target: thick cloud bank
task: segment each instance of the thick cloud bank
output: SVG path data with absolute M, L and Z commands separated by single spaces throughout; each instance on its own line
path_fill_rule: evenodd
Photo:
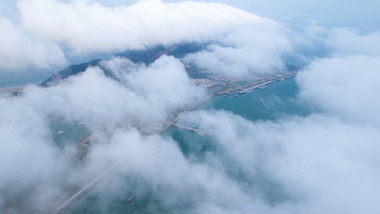
M 149 66 L 134 64 L 128 60 L 115 58 L 103 63 L 114 71 L 118 77 L 131 82 L 128 87 L 124 84 L 105 76 L 98 67 L 90 68 L 80 76 L 70 78 L 66 81 L 56 86 L 47 88 L 27 87 L 22 97 L 1 98 L 0 146 L 1 150 L 0 161 L 1 165 L 0 170 L 1 177 L 0 182 L 0 209 L 7 213 L 17 213 L 29 211 L 40 213 L 48 211 L 57 206 L 56 202 L 68 197 L 66 190 L 89 180 L 94 174 L 91 169 L 98 174 L 102 169 L 103 164 L 96 165 L 97 161 L 88 162 L 90 166 L 83 168 L 81 164 L 77 162 L 75 142 L 71 142 L 61 150 L 53 141 L 55 135 L 48 125 L 58 119 L 70 122 L 84 122 L 88 130 L 94 133 L 93 140 L 101 144 L 108 143 L 116 130 L 143 127 L 151 125 L 161 127 L 162 123 L 173 117 L 172 113 L 182 109 L 189 105 L 202 101 L 205 95 L 203 89 L 194 86 L 188 77 L 182 64 L 177 59 L 164 56 Z M 122 67 L 127 64 L 131 67 Z M 104 159 L 98 158 L 102 163 Z
M 188 55 L 185 59 L 185 61 L 191 62 L 216 74 L 237 77 L 238 78 L 247 77 L 253 74 L 259 75 L 277 71 L 282 71 L 284 68 L 284 64 L 283 59 L 286 54 L 292 53 L 292 46 L 287 37 L 286 28 L 285 28 L 279 24 L 259 24 L 247 24 L 224 36 L 215 44 L 209 45 L 206 50 L 198 53 Z
M 20 96 L 1 96 L 0 104 L 0 213 L 52 213 L 78 190 L 106 171 L 105 176 L 86 194 L 99 200 L 85 208 L 101 213 L 123 212 L 130 206 L 138 213 L 270 213 L 278 214 L 299 213 L 379 213 L 380 115 L 380 103 L 378 98 L 380 55 L 377 49 L 380 39 L 378 31 L 362 34 L 353 29 L 341 28 L 327 29 L 315 26 L 292 40 L 314 51 L 314 45 L 321 45 L 327 53 L 324 57 L 308 59 L 311 63 L 296 75 L 296 82 L 299 88 L 298 101 L 311 106 L 311 114 L 304 116 L 287 115 L 272 121 L 251 121 L 228 112 L 205 110 L 176 115 L 209 98 L 205 89 L 194 85 L 181 61 L 191 62 L 218 74 L 240 78 L 253 74 L 260 75 L 266 72 L 281 69 L 283 56 L 293 51 L 293 45 L 289 42 L 287 29 L 277 23 L 222 4 L 196 2 L 166 3 L 153 0 L 140 1 L 129 6 L 111 8 L 85 1 L 67 3 L 51 0 L 20 0 L 18 4 L 22 22 L 19 26 L 4 18 L 0 18 L 0 28 L 9 34 L 0 55 L 9 63 L 0 64 L 4 69 L 15 70 L 21 67 L 49 67 L 65 62 L 60 46 L 64 46 L 76 54 L 139 48 L 160 44 L 167 45 L 179 42 L 208 42 L 205 50 L 178 59 L 164 55 L 151 64 L 134 63 L 125 58 L 117 57 L 101 61 L 98 67 L 89 67 L 85 72 L 62 81 L 57 85 L 45 88 L 29 85 Z M 91 134 L 91 146 L 77 145 L 78 141 L 56 142 L 57 132 L 52 126 L 62 122 L 73 124 L 83 124 Z M 163 127 L 178 119 L 179 123 L 194 125 L 208 135 L 199 137 L 189 133 L 177 141 L 161 132 Z M 7 54 L 14 47 L 31 50 L 27 58 L 16 48 Z M 124 203 L 132 193 L 137 198 L 129 204 Z M 182 141 L 188 142 L 187 148 Z
M 28 211 L 39 213 L 54 210 L 72 194 L 72 190 L 83 186 L 110 166 L 116 164 L 107 177 L 91 190 L 99 194 L 101 203 L 92 205 L 97 212 L 108 213 L 113 210 L 112 200 L 125 200 L 126 193 L 131 191 L 139 197 L 149 197 L 156 201 L 139 208 L 141 212 L 156 213 L 253 213 L 351 213 L 380 211 L 377 201 L 380 195 L 377 183 L 380 177 L 378 172 L 379 152 L 379 102 L 373 98 L 378 88 L 375 68 L 379 66 L 375 56 L 350 56 L 346 58 L 330 58 L 316 60 L 296 77 L 300 90 L 299 99 L 317 107 L 319 111 L 303 117 L 287 117 L 274 121 L 250 121 L 227 112 L 197 111 L 181 116 L 180 123 L 197 124 L 200 129 L 209 135 L 211 147 L 203 153 L 196 149 L 185 154 L 179 143 L 169 137 L 141 134 L 140 128 L 152 123 L 161 123 L 171 117 L 171 113 L 201 101 L 205 95 L 203 90 L 193 86 L 183 66 L 177 58 L 163 56 L 151 65 L 135 64 L 125 58 L 114 58 L 102 62 L 102 68 L 110 70 L 119 81 L 106 77 L 98 67 L 90 68 L 79 76 L 70 78 L 56 86 L 48 88 L 28 87 L 22 97 L 1 98 L 1 154 L 0 207 L 6 213 L 18 213 Z M 51 119 L 61 116 L 66 121 L 83 121 L 93 134 L 94 144 L 84 160 L 78 161 L 77 147 L 71 144 L 59 148 L 52 140 L 54 136 L 49 126 Z M 194 149 L 203 142 L 190 139 Z
M 378 110 L 380 107 L 380 101 L 376 98 L 379 88 L 377 80 L 380 76 L 378 69 L 380 65 L 380 57 L 360 56 L 352 56 L 345 58 L 336 58 L 320 59 L 313 62 L 307 71 L 299 75 L 298 81 L 302 88 L 301 96 L 308 100 L 317 106 L 326 110 L 336 115 L 344 116 L 344 118 L 351 119 L 355 121 L 363 120 L 369 123 L 380 124 L 380 115 Z
M 379 137 L 379 127 L 373 126 L 365 127 L 361 124 L 347 123 L 344 119 L 328 115 L 316 115 L 304 118 L 296 118 L 275 123 L 271 122 L 260 122 L 252 123 L 234 115 L 222 112 L 209 113 L 202 112 L 187 116 L 189 120 L 200 124 L 201 128 L 214 136 L 220 147 L 220 160 L 224 170 L 231 170 L 235 183 L 243 192 L 234 197 L 241 198 L 252 196 L 251 200 L 239 205 L 234 211 L 238 213 L 254 212 L 273 213 L 351 213 L 379 211 L 379 207 L 375 199 L 379 197 L 377 181 L 380 176 L 377 165 L 380 148 L 377 142 Z M 229 202 L 227 207 L 237 203 L 236 199 Z M 265 202 L 260 204 L 261 199 Z
M 0 72 L 6 68 L 14 70 L 26 69 L 32 66 L 39 68 L 47 68 L 51 65 L 62 66 L 66 59 L 70 59 L 98 54 L 110 54 L 132 49 L 144 49 L 160 45 L 168 46 L 181 43 L 191 43 L 210 44 L 205 51 L 189 57 L 189 61 L 194 62 L 211 71 L 225 75 L 230 74 L 229 70 L 233 69 L 238 77 L 246 76 L 254 71 L 263 73 L 281 69 L 283 65 L 282 60 L 283 56 L 292 52 L 292 46 L 288 40 L 287 29 L 278 22 L 220 3 L 213 3 L 189 1 L 165 3 L 160 0 L 151 0 L 139 1 L 128 6 L 109 7 L 90 1 L 26 0 L 17 0 L 18 18 L 12 18 L 15 24 L 10 25 L 11 19 L 4 16 L 0 26 L 7 40 L 3 40 L 1 60 L 4 64 L 0 68 Z
M 17 71 L 21 69 L 32 68 L 53 69 L 66 64 L 66 60 L 64 54 L 58 46 L 53 43 L 39 40 L 32 37 L 21 28 L 13 24 L 7 19 L 0 17 L 0 30 L 2 37 L 0 41 L 0 72 L 2 71 L 6 72 Z
M 364 49 L 354 54 L 341 54 L 342 49 L 338 49 L 332 56 L 345 56 L 341 58 L 335 57 L 315 60 L 295 77 L 300 88 L 299 101 L 305 102 L 317 110 L 308 116 L 286 117 L 276 122 L 268 121 L 248 121 L 238 116 L 221 111 L 217 112 L 207 112 L 203 111 L 191 113 L 182 118 L 182 123 L 197 124 L 199 128 L 212 136 L 215 140 L 217 168 L 226 172 L 239 189 L 243 190 L 237 198 L 253 197 L 233 209 L 236 199 L 225 205 L 216 206 L 228 210 L 224 213 L 245 213 L 249 212 L 272 213 L 344 213 L 379 212 L 380 208 L 378 204 L 379 192 L 378 180 L 380 176 L 378 163 L 380 151 L 378 140 L 380 136 L 379 112 L 380 104 L 376 97 L 380 88 L 377 82 L 379 74 L 378 70 L 380 59 L 371 52 L 367 55 L 361 54 L 368 51 Z M 209 201 L 209 206 L 215 206 L 215 201 Z M 359 37 L 352 40 L 360 41 L 363 36 Z M 351 45 L 357 47 L 361 44 Z
M 140 48 L 160 44 L 171 44 L 181 42 L 195 41 L 202 42 L 229 31 L 238 25 L 251 22 L 258 23 L 270 23 L 271 21 L 223 4 L 196 2 L 164 3 L 158 0 L 139 1 L 135 4 L 128 6 L 111 8 L 103 6 L 97 3 L 91 3 L 84 1 L 76 1 L 69 4 L 54 0 L 29 0 L 27 1 L 19 1 L 18 5 L 23 22 L 26 28 L 52 41 L 62 41 L 69 45 L 74 51 L 83 52 L 93 51 L 124 50 L 128 48 Z

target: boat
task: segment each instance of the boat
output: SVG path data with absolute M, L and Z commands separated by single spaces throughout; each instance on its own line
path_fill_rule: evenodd
M 127 204 L 131 203 L 134 199 L 135 197 L 135 195 L 131 195 L 126 201 Z

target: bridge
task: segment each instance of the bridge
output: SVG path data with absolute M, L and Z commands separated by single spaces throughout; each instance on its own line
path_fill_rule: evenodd
M 171 125 L 174 126 L 175 126 L 179 128 L 193 132 L 196 134 L 203 136 L 207 136 L 208 134 L 200 130 L 190 127 L 182 125 L 175 123 Z
M 77 200 L 87 192 L 106 175 L 118 164 L 115 163 L 108 168 L 95 178 L 93 180 L 78 191 L 60 206 L 58 207 L 54 213 L 57 214 L 61 213 L 65 210 L 66 210 Z

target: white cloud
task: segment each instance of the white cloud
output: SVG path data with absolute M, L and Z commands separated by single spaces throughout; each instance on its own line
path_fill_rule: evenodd
M 284 55 L 292 53 L 292 45 L 289 41 L 286 28 L 279 24 L 272 22 L 273 23 L 255 24 L 248 24 L 239 28 L 217 40 L 216 44 L 212 44 L 207 47 L 207 50 L 185 56 L 185 61 L 191 62 L 216 74 L 225 75 L 240 78 L 269 73 L 282 70 L 284 65 L 283 61 Z
M 93 52 L 121 51 L 127 49 L 143 48 L 159 44 L 166 45 L 181 42 L 188 42 L 193 41 L 202 42 L 229 31 L 238 25 L 251 22 L 258 23 L 266 23 L 268 20 L 232 7 L 222 4 L 198 2 L 164 3 L 160 1 L 140 1 L 132 5 L 112 8 L 84 1 L 75 1 L 68 3 L 52 0 L 37 0 L 29 1 L 20 0 L 18 6 L 23 23 L 26 29 L 51 41 L 62 42 L 68 45 L 72 51 L 79 54 Z
M 93 154 L 92 158 L 107 157 L 106 159 L 119 162 L 119 169 L 123 175 L 137 174 L 141 182 L 148 182 L 148 186 L 153 192 L 159 196 L 159 201 L 165 209 L 175 212 L 204 213 L 213 210 L 217 210 L 221 213 L 236 212 L 249 209 L 241 205 L 253 206 L 248 204 L 251 197 L 223 172 L 209 166 L 203 163 L 193 163 L 188 161 L 184 156 L 174 141 L 156 136 L 143 137 L 134 131 L 123 131 L 119 130 L 111 140 L 113 145 L 106 145 L 96 148 Z M 144 192 L 141 189 L 135 191 Z
M 111 130 L 120 127 L 143 124 L 163 122 L 172 116 L 173 112 L 192 104 L 199 102 L 205 96 L 203 89 L 193 86 L 183 66 L 179 61 L 173 57 L 163 56 L 147 67 L 143 64 L 135 64 L 127 59 L 119 58 L 114 58 L 103 62 L 104 66 L 108 67 L 122 82 L 119 82 L 110 78 L 106 77 L 98 67 L 90 68 L 82 74 L 76 77 L 71 78 L 54 87 L 50 87 L 44 90 L 38 89 L 31 89 L 31 94 L 26 93 L 26 97 L 30 97 L 33 106 L 39 106 L 54 115 L 63 115 L 71 120 L 82 121 L 88 121 L 88 125 L 95 131 L 101 131 L 102 129 Z
M 380 59 L 364 47 L 358 51 L 347 52 L 341 55 L 342 49 L 337 48 L 333 56 L 346 55 L 340 58 L 336 57 L 315 60 L 305 69 L 299 73 L 296 79 L 300 89 L 299 100 L 308 102 L 313 108 L 317 107 L 318 111 L 308 116 L 300 117 L 286 117 L 275 122 L 267 121 L 261 121 L 252 122 L 226 112 L 199 112 L 191 113 L 183 118 L 183 122 L 191 122 L 199 125 L 200 129 L 212 135 L 220 147 L 218 155 L 224 167 L 229 168 L 238 175 L 245 175 L 246 182 L 259 182 L 261 178 L 271 183 L 275 195 L 284 197 L 275 206 L 270 206 L 266 203 L 262 204 L 255 204 L 254 209 L 266 213 L 341 213 L 378 212 L 380 207 L 375 199 L 379 197 L 377 181 L 380 176 L 378 169 L 380 147 L 377 142 L 379 138 L 380 128 L 380 103 L 377 98 L 377 93 L 380 89 L 377 83 L 379 76 L 378 68 Z M 366 43 L 362 36 L 356 38 L 352 36 L 351 40 L 360 42 L 352 44 L 353 48 L 346 42 L 347 49 L 354 50 L 361 42 Z M 256 192 L 263 191 L 266 185 L 261 184 Z M 262 194 L 257 198 L 266 199 Z M 250 188 L 244 185 L 245 190 Z M 367 52 L 369 56 L 362 54 Z
M 330 29 L 314 26 L 311 31 L 307 34 L 307 38 L 312 38 L 319 46 L 323 45 L 328 52 L 326 58 L 313 59 L 310 64 L 298 75 L 297 80 L 302 89 L 300 95 L 303 99 L 324 110 L 347 119 L 355 121 L 363 121 L 379 124 L 380 116 L 377 110 L 380 108 L 380 102 L 374 98 L 379 88 L 376 80 L 380 77 L 378 70 L 380 59 L 380 53 L 377 48 L 380 47 L 380 34 L 376 31 L 360 34 L 357 30 L 350 28 L 336 28 Z
M 367 33 L 361 33 L 357 30 L 352 28 L 334 28 L 328 35 L 326 42 L 328 46 L 333 48 L 336 56 L 359 55 L 376 56 L 380 56 L 380 31 L 374 31 Z
M 344 58 L 361 55 L 364 56 L 375 57 L 380 55 L 379 49 L 380 45 L 380 34 L 378 29 L 370 31 L 365 31 L 354 28 L 340 27 L 331 27 L 321 26 L 318 22 L 314 22 L 298 30 L 290 32 L 290 42 L 294 48 L 294 53 L 291 59 L 298 63 L 306 65 L 312 63 L 317 58 L 327 58 L 331 57 L 336 58 Z
M 0 17 L 0 30 L 2 33 L 2 38 L 0 41 L 0 72 L 6 72 L 17 71 L 21 69 L 39 68 L 40 69 L 49 69 L 56 68 L 65 64 L 66 64 L 65 56 L 59 47 L 53 43 L 39 40 L 32 37 L 28 34 L 20 27 L 13 24 L 7 19 Z
M 114 58 L 110 60 L 104 61 L 103 65 L 112 71 L 120 81 L 139 95 L 143 96 L 151 101 L 155 107 L 155 103 L 164 103 L 161 110 L 165 112 L 170 112 L 176 108 L 185 105 L 189 105 L 200 102 L 201 99 L 206 93 L 200 89 L 193 86 L 182 63 L 177 59 L 173 57 L 169 57 L 165 55 L 147 67 L 143 64 L 135 64 L 124 58 Z M 126 71 L 128 75 L 124 75 Z
M 317 111 L 308 116 L 300 117 L 286 117 L 275 122 L 269 121 L 260 121 L 252 122 L 226 112 L 195 112 L 184 117 L 182 121 L 198 124 L 201 130 L 211 134 L 217 143 L 219 159 L 224 167 L 230 170 L 235 177 L 242 176 L 246 181 L 245 190 L 254 189 L 256 193 L 262 191 L 255 199 L 265 201 L 254 205 L 254 209 L 249 212 L 280 213 L 344 213 L 379 212 L 380 207 L 375 199 L 379 197 L 377 181 L 380 176 L 378 169 L 380 147 L 377 143 L 380 131 L 380 102 L 376 99 L 379 88 L 377 81 L 379 74 L 377 70 L 380 61 L 376 48 L 366 47 L 365 43 L 370 42 L 377 47 L 377 32 L 360 35 L 346 29 L 335 29 L 332 33 L 323 29 L 315 29 L 322 34 L 315 36 L 317 42 L 325 43 L 333 51 L 328 54 L 335 57 L 314 60 L 309 66 L 299 73 L 296 79 L 300 89 L 299 100 L 308 102 L 313 108 L 317 107 Z M 277 204 L 269 205 L 265 198 L 265 188 L 272 190 L 277 197 Z M 260 184 L 256 190 L 250 182 Z M 260 178 L 269 183 L 260 183 Z M 333 43 L 340 38 L 341 42 Z
M 119 163 L 110 178 L 96 188 L 100 193 L 115 192 L 107 201 L 124 194 L 125 189 L 134 188 L 124 178 L 141 188 L 136 191 L 158 194 L 159 204 L 167 210 L 177 213 L 340 213 L 379 212 L 379 162 L 380 104 L 377 98 L 379 71 L 378 32 L 361 34 L 350 29 L 335 29 L 330 32 L 324 28 L 313 27 L 307 34 L 318 44 L 324 44 L 332 51 L 329 58 L 316 60 L 296 77 L 300 90 L 299 99 L 319 108 L 319 112 L 303 117 L 287 117 L 274 122 L 268 121 L 252 122 L 226 112 L 196 112 L 187 114 L 182 120 L 195 122 L 213 138 L 211 143 L 217 150 L 208 152 L 201 158 L 185 157 L 175 141 L 167 137 L 143 136 L 137 128 L 150 124 L 156 125 L 170 118 L 172 113 L 202 100 L 205 95 L 204 90 L 193 86 L 183 66 L 177 58 L 163 56 L 151 65 L 137 64 L 122 58 L 114 58 L 102 62 L 121 82 L 106 77 L 98 67 L 89 68 L 86 72 L 48 88 L 27 87 L 23 96 L 0 99 L 0 207 L 5 213 L 40 212 L 52 209 L 71 194 L 67 190 L 78 188 L 112 163 Z M 52 42 L 62 43 L 78 54 L 96 51 L 110 51 L 187 41 L 217 40 L 204 53 L 188 56 L 203 66 L 210 65 L 222 74 L 244 76 L 252 70 L 266 71 L 281 67 L 281 57 L 292 50 L 285 28 L 277 23 L 221 4 L 186 2 L 165 5 L 160 1 L 142 1 L 129 6 L 111 8 L 84 1 L 66 3 L 50 0 L 19 1 L 23 23 L 28 32 L 4 19 L 0 19 L 0 27 L 13 36 L 3 47 L 20 47 L 17 41 L 23 41 L 22 50 L 31 50 L 31 59 L 15 51 L 9 61 L 23 59 L 27 66 L 52 66 L 56 61 L 50 58 L 50 48 L 58 53 L 62 53 Z M 48 124 L 51 116 L 61 116 L 67 121 L 84 121 L 88 129 L 94 132 L 93 140 L 99 142 L 90 149 L 88 158 L 79 164 L 76 160 L 76 146 L 57 147 L 52 140 L 54 135 Z M 39 60 L 38 56 L 46 56 L 50 61 Z M 38 38 L 43 37 L 50 42 L 39 42 Z M 303 40 L 299 43 L 312 46 L 308 41 Z
M 240 181 L 240 188 L 244 188 L 246 192 L 256 193 L 254 199 L 246 204 L 240 204 L 240 213 L 244 213 L 244 207 L 249 207 L 250 203 L 255 205 L 248 210 L 252 212 L 277 213 L 342 213 L 357 213 L 364 210 L 370 212 L 379 211 L 380 207 L 374 198 L 379 198 L 377 181 L 380 176 L 377 165 L 379 161 L 378 154 L 380 150 L 377 140 L 379 136 L 379 126 L 364 126 L 360 124 L 350 123 L 331 115 L 318 114 L 302 118 L 290 118 L 276 122 L 257 122 L 253 123 L 235 115 L 224 112 L 196 112 L 189 115 L 183 120 L 199 123 L 201 129 L 206 131 L 214 137 L 219 147 L 218 151 L 219 159 L 225 168 L 235 173 L 231 176 L 235 182 Z M 258 201 L 265 199 L 265 193 L 274 197 L 262 204 Z
M 96 54 L 110 54 L 131 49 L 143 49 L 157 45 L 171 45 L 184 42 L 197 42 L 202 43 L 216 40 L 216 45 L 209 46 L 208 50 L 193 58 L 203 66 L 212 64 L 215 71 L 226 73 L 232 69 L 235 76 L 244 76 L 252 70 L 261 72 L 281 68 L 282 64 L 281 57 L 292 49 L 287 37 L 286 29 L 277 22 L 224 4 L 188 1 L 173 3 L 165 3 L 159 0 L 139 1 L 133 4 L 115 7 L 104 6 L 94 1 L 24 0 L 18 0 L 17 5 L 18 10 L 17 26 L 2 25 L 3 29 L 9 39 L 3 42 L 4 51 L 13 53 L 12 57 L 1 56 L 6 62 L 10 58 L 12 63 L 6 63 L 1 67 L 15 70 L 26 69 L 34 66 L 38 68 L 50 68 L 54 65 L 63 66 L 65 57 L 72 58 L 76 56 L 84 57 Z M 209 59 L 202 62 L 203 55 Z M 31 51 L 35 54 L 24 54 Z
M 301 27 L 307 25 L 310 21 L 319 20 L 322 25 L 331 27 L 336 26 L 344 26 L 353 27 L 361 29 L 376 29 L 379 25 L 380 16 L 376 13 L 376 9 L 380 7 L 380 2 L 371 0 L 358 1 L 354 0 L 337 0 L 333 1 L 325 0 L 310 0 L 306 1 L 302 0 L 288 0 L 284 1 L 274 0 L 268 0 L 264 1 L 260 0 L 217 0 L 218 2 L 222 2 L 260 15 L 267 16 L 292 26 Z M 172 1 L 183 1 L 181 0 L 166 0 L 167 2 Z M 215 0 L 205 0 L 211 2 Z M 336 11 L 338 7 L 339 12 Z
M 6 213 L 13 209 L 18 213 L 26 210 L 40 212 L 55 208 L 71 193 L 65 190 L 83 185 L 103 169 L 103 159 L 99 159 L 87 167 L 86 163 L 79 164 L 76 160 L 76 151 L 75 142 L 71 142 L 72 146 L 65 146 L 61 150 L 53 141 L 54 133 L 50 130 L 49 123 L 51 118 L 62 118 L 67 122 L 84 121 L 88 129 L 94 133 L 93 139 L 100 143 L 108 143 L 118 128 L 128 129 L 132 127 L 143 127 L 151 124 L 161 127 L 160 122 L 165 122 L 173 112 L 195 103 L 204 97 L 203 89 L 193 86 L 183 66 L 178 59 L 164 56 L 149 66 L 134 64 L 127 60 L 114 59 L 104 62 L 121 78 L 132 83 L 129 87 L 105 76 L 98 67 L 90 68 L 83 74 L 70 78 L 58 85 L 47 88 L 41 88 L 34 86 L 26 87 L 23 96 L 10 98 L 4 97 L 0 98 L 0 114 L 2 119 L 0 123 L 0 153 L 1 171 L 0 188 L 6 189 L 0 193 L 0 209 Z M 19 200 L 20 195 L 24 195 L 24 202 L 16 207 L 8 205 Z M 131 65 L 130 69 L 121 67 L 123 63 Z
M 343 58 L 334 58 L 322 59 L 314 61 L 305 71 L 301 72 L 297 78 L 298 83 L 302 87 L 301 96 L 315 105 L 335 114 L 356 120 L 366 120 L 364 121 L 380 124 L 380 114 L 378 110 L 380 107 L 380 101 L 376 99 L 379 88 L 377 80 L 380 76 L 378 69 L 380 65 L 380 57 L 354 56 Z

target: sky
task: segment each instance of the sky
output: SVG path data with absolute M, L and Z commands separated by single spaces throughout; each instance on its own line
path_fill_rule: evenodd
M 4 76 L 31 75 L 56 71 L 78 60 L 86 61 L 94 56 L 105 56 L 101 67 L 111 71 L 119 81 L 106 77 L 100 67 L 93 67 L 54 86 L 44 88 L 33 85 L 26 86 L 22 96 L 0 96 L 0 205 L 1 213 L 45 212 L 56 209 L 57 203 L 70 197 L 70 190 L 83 186 L 112 165 L 117 164 L 112 174 L 95 188 L 105 203 L 96 205 L 100 213 L 109 213 L 107 204 L 113 199 L 122 197 L 129 188 L 156 196 L 162 209 L 175 213 L 379 213 L 380 145 L 380 102 L 377 98 L 380 60 L 380 43 L 379 14 L 370 12 L 379 6 L 375 1 L 293 1 L 222 1 L 218 3 L 203 1 L 180 1 L 168 3 L 159 0 L 125 1 L 98 1 L 19 0 L 0 2 L 0 74 Z M 174 112 L 207 99 L 205 88 L 196 86 L 189 77 L 182 62 L 194 63 L 214 73 L 239 79 L 281 71 L 287 61 L 297 62 L 303 66 L 295 78 L 299 91 L 295 100 L 310 107 L 312 113 L 304 116 L 285 115 L 273 120 L 253 121 L 227 111 L 197 110 L 180 115 L 179 120 L 184 123 L 195 124 L 211 136 L 213 145 L 216 149 L 202 156 L 184 154 L 173 137 L 154 134 L 148 136 L 137 129 L 147 124 L 157 125 L 171 119 Z M 184 42 L 199 42 L 207 44 L 204 50 L 178 58 L 164 55 L 149 65 L 135 63 L 123 57 L 111 57 L 115 53 L 132 49 L 143 49 L 159 45 L 168 46 Z M 93 146 L 84 161 L 78 161 L 75 141 L 59 148 L 53 141 L 55 134 L 50 126 L 55 117 L 69 123 L 82 122 L 92 134 Z M 149 213 L 159 213 L 152 203 L 145 211 Z

